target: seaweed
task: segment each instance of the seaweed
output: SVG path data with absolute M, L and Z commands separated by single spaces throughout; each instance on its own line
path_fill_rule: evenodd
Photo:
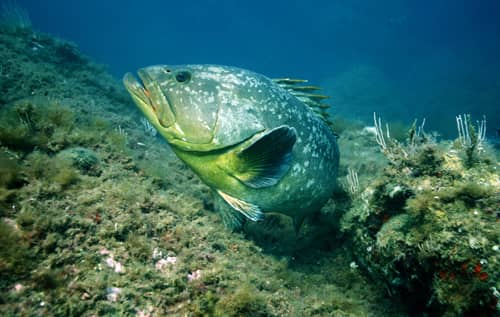
M 7 209 L 9 205 L 14 201 L 15 193 L 15 189 L 22 187 L 24 183 L 21 174 L 21 169 L 18 158 L 11 152 L 7 150 L 0 149 L 0 216 L 3 216 Z
M 228 294 L 222 297 L 217 303 L 215 307 L 215 314 L 221 316 L 225 315 L 234 316 L 272 316 L 268 311 L 266 307 L 265 298 L 259 294 L 258 290 L 250 286 L 244 284 L 236 289 L 232 294 Z
M 55 102 L 47 98 L 29 98 L 18 101 L 9 107 L 2 108 L 2 122 L 0 126 L 0 143 L 12 149 L 27 152 L 31 151 L 36 148 L 51 152 L 56 152 L 69 145 L 68 136 L 72 132 L 74 125 L 74 119 L 73 112 L 67 107 L 62 106 Z
M 57 154 L 57 157 L 63 161 L 67 161 L 69 163 L 79 171 L 83 174 L 94 176 L 99 176 L 102 171 L 100 169 L 100 160 L 96 153 L 89 149 L 80 147 L 72 147 L 74 148 L 69 148 L 62 151 Z
M 494 211 L 500 200 L 498 194 L 500 178 L 495 168 L 487 168 L 493 163 L 475 152 L 473 161 L 461 156 L 452 143 L 438 143 L 426 134 L 412 128 L 406 145 L 384 136 L 378 127 L 377 142 L 389 161 L 384 173 L 369 184 L 362 192 L 354 196 L 353 207 L 344 214 L 340 226 L 349 237 L 356 256 L 364 271 L 377 283 L 386 289 L 388 294 L 405 303 L 409 312 L 451 316 L 462 315 L 474 315 L 493 316 L 496 311 L 497 294 L 493 291 L 496 286 L 494 281 L 498 279 L 498 263 L 495 259 L 498 255 L 498 235 L 495 228 L 497 220 Z M 375 119 L 380 128 L 380 121 Z
M 15 226 L 12 219 L 0 220 L 0 290 L 4 293 L 8 289 L 19 279 L 26 277 L 33 268 L 34 266 L 34 255 L 26 241 L 22 239 L 22 234 Z M 0 303 L 5 301 L 4 295 L 0 295 Z

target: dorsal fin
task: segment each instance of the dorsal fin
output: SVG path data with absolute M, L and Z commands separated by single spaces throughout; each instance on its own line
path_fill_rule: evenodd
M 330 106 L 321 102 L 329 97 L 324 95 L 313 93 L 321 89 L 320 87 L 309 85 L 301 85 L 309 82 L 303 79 L 283 78 L 277 78 L 272 81 L 279 85 L 305 104 L 321 119 L 331 127 L 332 127 L 332 123 L 329 119 L 329 115 L 327 111 Z

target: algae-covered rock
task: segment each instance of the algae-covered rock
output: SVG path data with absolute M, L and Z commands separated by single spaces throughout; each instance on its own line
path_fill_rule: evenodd
M 5 218 L 0 219 L 0 293 L 2 293 L 13 283 L 26 276 L 33 267 L 33 253 L 28 249 L 29 244 L 22 240 L 22 234 L 11 219 Z M 0 295 L 0 301 L 4 301 L 3 295 Z
M 0 120 L 0 142 L 5 145 L 15 150 L 22 151 L 30 151 L 36 148 L 54 152 L 66 147 L 70 142 L 69 138 L 73 131 L 75 119 L 73 111 L 69 108 L 61 105 L 52 99 L 45 97 L 30 97 L 18 101 L 0 110 L 1 115 Z
M 14 186 L 19 180 L 19 171 L 20 169 L 18 160 L 13 154 L 8 152 L 9 151 L 0 150 L 0 187 L 10 188 Z
M 420 135 L 417 140 L 403 144 L 393 140 L 386 140 L 388 145 L 381 149 L 389 160 L 382 175 L 370 182 L 359 195 L 354 195 L 353 207 L 344 214 L 341 223 L 343 230 L 350 238 L 357 260 L 365 271 L 391 295 L 405 303 L 411 313 L 451 316 L 475 315 L 494 316 L 498 310 L 498 282 L 500 278 L 498 211 L 500 203 L 500 164 L 492 160 L 488 153 L 475 153 L 475 164 L 466 163 L 467 157 L 462 155 L 453 144 L 438 144 L 426 135 Z
M 64 161 L 68 161 L 69 162 L 82 173 L 88 175 L 97 176 L 101 173 L 99 164 L 100 160 L 96 154 L 96 153 L 91 150 L 85 148 L 79 147 L 75 147 L 73 148 L 69 148 L 62 151 L 57 154 L 58 158 Z
M 268 311 L 266 305 L 265 298 L 259 294 L 258 290 L 247 285 L 243 285 L 239 287 L 232 293 L 222 297 L 215 307 L 215 314 L 221 316 L 225 315 L 230 316 L 272 316 Z

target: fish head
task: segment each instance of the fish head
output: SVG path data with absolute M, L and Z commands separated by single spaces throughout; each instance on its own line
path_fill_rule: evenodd
M 232 145 L 250 137 L 263 129 L 254 117 L 249 125 L 245 123 L 246 118 L 241 116 L 236 118 L 221 115 L 228 103 L 240 100 L 243 87 L 237 87 L 234 82 L 234 68 L 221 66 L 199 65 L 181 65 L 177 66 L 163 65 L 157 65 L 138 69 L 139 81 L 130 72 L 125 75 L 123 81 L 125 86 L 140 109 L 151 123 L 168 142 L 184 150 L 199 151 L 212 150 Z M 226 131 L 227 121 L 232 121 L 231 131 Z

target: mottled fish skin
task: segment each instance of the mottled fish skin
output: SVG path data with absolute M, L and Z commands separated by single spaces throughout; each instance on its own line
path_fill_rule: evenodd
M 138 82 L 130 73 L 125 75 L 124 84 L 143 113 L 169 143 L 176 154 L 199 175 L 204 182 L 218 193 L 229 206 L 252 220 L 261 220 L 261 213 L 276 212 L 291 216 L 299 226 L 304 218 L 320 209 L 331 196 L 335 188 L 339 161 L 339 153 L 335 136 L 329 127 L 300 100 L 267 77 L 247 70 L 233 67 L 213 65 L 157 65 L 138 70 L 142 83 Z M 269 149 L 276 151 L 277 157 L 268 154 Z M 266 152 L 260 157 L 254 150 Z M 261 165 L 257 168 L 250 167 L 256 162 Z

